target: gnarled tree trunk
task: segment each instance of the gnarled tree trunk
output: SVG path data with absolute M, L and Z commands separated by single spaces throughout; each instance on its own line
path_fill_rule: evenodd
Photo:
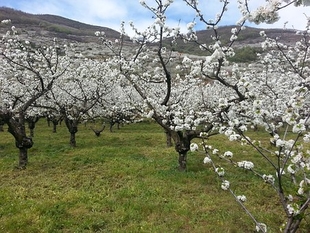
M 200 135 L 201 131 L 197 130 L 192 130 L 176 131 L 171 129 L 170 124 L 164 123 L 163 124 L 162 118 L 155 114 L 154 113 L 153 118 L 162 128 L 163 128 L 166 135 L 166 140 L 167 146 L 172 146 L 172 140 L 173 140 L 175 147 L 175 149 L 179 156 L 178 158 L 179 168 L 180 171 L 186 171 L 187 167 L 187 153 L 190 149 L 190 146 L 192 139 L 200 137 Z M 204 130 L 207 132 L 211 131 L 212 127 L 212 125 L 209 126 L 209 127 Z
M 39 119 L 39 117 L 30 117 L 26 119 L 27 123 L 28 123 L 28 127 L 30 131 L 30 136 L 33 137 L 34 137 L 34 130 L 35 126 Z
M 173 146 L 171 132 L 167 130 L 165 130 L 166 139 L 166 143 L 167 147 L 172 147 Z
M 70 132 L 70 146 L 75 147 L 76 147 L 76 140 L 75 136 L 78 131 L 78 122 L 77 120 L 73 120 L 71 119 L 65 118 L 65 123 L 69 132 Z
M 70 135 L 70 146 L 75 147 L 76 147 L 76 137 L 75 136 L 76 132 L 72 132 L 71 130 Z
M 191 140 L 194 138 L 199 136 L 199 134 L 195 131 L 171 131 L 170 133 L 174 141 L 175 145 L 175 149 L 179 156 L 178 163 L 179 161 L 179 170 L 182 171 L 186 171 L 187 165 L 187 153 L 190 149 Z
M 32 137 L 27 137 L 25 129 L 24 121 L 23 117 L 18 120 L 13 119 L 15 118 L 11 118 L 7 120 L 8 127 L 8 131 L 14 136 L 15 140 L 15 144 L 16 146 L 19 150 L 19 162 L 18 167 L 22 169 L 25 169 L 27 164 L 28 164 L 28 153 L 27 155 L 28 149 L 29 149 L 33 146 L 33 142 L 31 138 Z
M 53 128 L 52 132 L 55 133 L 57 132 L 57 129 L 58 121 L 53 120 L 52 123 L 53 124 Z
M 18 168 L 23 169 L 25 169 L 28 163 L 28 149 L 32 147 L 33 143 L 31 138 L 25 138 L 23 143 L 20 145 L 19 150 L 19 161 Z
M 53 126 L 52 132 L 55 133 L 57 132 L 57 126 L 62 120 L 63 119 L 62 116 L 55 116 L 51 115 L 53 116 L 47 116 L 48 127 L 49 126 L 50 126 L 51 121 Z

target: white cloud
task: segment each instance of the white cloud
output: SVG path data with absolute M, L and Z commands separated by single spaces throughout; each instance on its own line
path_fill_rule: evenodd
M 76 17 L 93 18 L 97 18 L 107 20 L 111 20 L 123 18 L 127 17 L 127 14 L 128 10 L 124 4 L 121 4 L 121 1 L 101 0 L 87 0 L 89 1 L 81 0 L 65 0 L 72 6 L 73 10 L 69 12 Z
M 39 14 L 55 14 L 63 16 L 64 11 L 62 10 L 66 8 L 66 7 L 67 6 L 62 3 L 57 1 L 52 2 L 47 0 L 47 1 L 42 2 L 42 1 L 35 0 L 33 1 L 27 1 L 21 0 L 16 4 L 16 8 L 23 11 L 28 13 Z
M 133 21 L 138 28 L 143 30 L 153 23 L 152 13 L 140 5 L 139 0 L 54 0 L 1 0 L 0 4 L 30 13 L 41 14 L 52 14 L 62 16 L 71 19 L 90 24 L 113 28 L 119 30 L 121 21 L 125 21 L 127 25 L 129 21 Z M 287 28 L 304 29 L 307 23 L 306 16 L 302 13 L 310 12 L 309 7 L 297 7 L 291 6 L 281 11 L 281 19 L 277 23 L 270 25 L 265 24 L 259 25 L 250 24 L 249 26 L 265 28 L 282 28 L 285 22 L 288 21 Z M 192 21 L 195 17 L 195 12 L 181 0 L 175 0 L 167 12 L 169 25 L 174 27 L 178 25 L 182 28 L 185 28 L 186 24 Z M 215 19 L 217 13 L 223 9 L 219 0 L 213 1 L 200 1 L 201 7 L 204 13 L 205 19 Z M 230 25 L 235 24 L 240 17 L 237 7 L 236 1 L 231 1 L 226 12 L 221 25 Z M 249 2 L 252 9 L 262 4 L 263 0 L 252 0 Z M 205 29 L 205 25 L 200 23 L 198 18 L 196 20 L 198 30 Z M 155 4 L 155 0 L 148 0 L 149 3 Z M 310 13 L 308 13 L 308 17 L 310 17 Z

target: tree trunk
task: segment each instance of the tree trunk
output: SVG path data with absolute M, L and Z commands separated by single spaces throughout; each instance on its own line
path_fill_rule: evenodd
M 179 170 L 182 171 L 186 171 L 187 167 L 187 153 L 190 149 L 191 140 L 200 136 L 200 131 L 193 130 L 177 131 L 171 130 L 170 125 L 171 124 L 164 124 L 161 118 L 156 115 L 153 115 L 153 119 L 164 129 L 166 135 L 167 145 L 172 145 L 171 139 L 173 140 L 175 147 L 175 149 L 179 156 L 178 160 L 179 166 Z M 213 128 L 211 125 L 207 131 L 209 131 Z
M 30 131 L 30 136 L 33 137 L 34 137 L 34 130 L 35 126 L 39 119 L 40 118 L 35 116 L 33 117 L 28 117 L 26 120 L 28 124 L 28 127 Z
M 76 142 L 75 133 L 70 133 L 70 146 L 72 147 L 76 147 Z
M 166 137 L 166 141 L 167 147 L 172 147 L 173 146 L 171 133 L 170 132 L 166 130 L 165 133 Z
M 191 141 L 192 138 L 188 136 L 186 132 L 184 133 L 180 131 L 176 132 L 175 131 L 171 131 L 170 134 L 171 135 L 173 139 L 175 144 L 175 149 L 177 153 L 178 151 L 179 157 L 178 161 L 179 163 L 179 170 L 182 171 L 186 171 L 187 165 L 187 153 L 190 149 L 190 145 Z
M 75 135 L 78 131 L 78 126 L 77 128 L 78 122 L 78 120 L 74 120 L 66 118 L 65 121 L 67 127 L 69 132 L 70 132 L 70 146 L 75 147 L 76 147 L 76 142 Z
M 53 131 L 51 132 L 56 133 L 57 132 L 57 128 L 58 122 L 57 120 L 53 120 L 52 122 L 53 126 Z
M 33 146 L 33 142 L 31 138 L 24 135 L 23 137 L 22 135 L 22 140 L 20 141 L 16 141 L 16 147 L 19 148 L 19 163 L 18 167 L 21 169 L 25 169 L 28 163 L 28 149 L 29 149 Z M 21 136 L 20 134 L 19 136 Z
M 20 148 L 19 149 L 19 163 L 18 168 L 23 169 L 25 169 L 28 163 L 28 149 L 24 147 Z
M 112 121 L 111 120 L 109 124 L 110 124 L 109 130 L 111 131 L 109 132 L 113 132 L 113 127 L 115 123 Z
M 30 137 L 34 137 L 34 128 L 30 128 Z
M 18 167 L 22 169 L 25 169 L 27 164 L 28 164 L 28 157 L 27 150 L 33 146 L 33 142 L 31 138 L 26 136 L 25 126 L 24 124 L 24 120 L 20 118 L 18 121 L 12 118 L 7 121 L 8 127 L 8 131 L 14 136 L 15 140 L 15 144 L 16 146 L 19 150 L 19 163 Z
M 190 149 L 191 140 L 198 137 L 200 133 L 199 131 L 189 130 L 187 131 L 170 131 L 170 134 L 175 144 L 175 150 L 178 152 L 179 156 L 178 163 L 179 161 L 179 170 L 182 171 L 186 171 L 187 167 L 187 153 Z
M 58 116 L 52 115 L 47 117 L 48 126 L 50 126 L 51 122 L 53 126 L 52 131 L 54 133 L 58 132 L 57 131 L 57 125 L 60 124 L 63 118 L 62 116 Z
M 183 153 L 179 152 L 179 160 L 178 158 L 179 164 L 179 170 L 182 171 L 186 171 L 187 165 L 187 150 L 186 152 L 184 151 Z
M 30 132 L 30 136 L 33 137 L 34 137 L 34 134 L 35 122 L 32 122 L 28 121 L 28 125 Z

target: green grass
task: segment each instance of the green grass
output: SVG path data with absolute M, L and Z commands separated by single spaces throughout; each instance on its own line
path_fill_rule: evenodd
M 111 133 L 105 130 L 99 138 L 86 126 L 80 125 L 77 135 L 77 148 L 69 148 L 69 134 L 64 125 L 58 126 L 58 133 L 53 133 L 44 120 L 40 120 L 35 130 L 34 147 L 29 150 L 29 163 L 26 170 L 15 170 L 18 152 L 14 145 L 13 137 L 7 132 L 0 132 L 0 232 L 101 232 L 200 232 L 253 232 L 254 225 L 229 193 L 220 189 L 220 181 L 209 166 L 202 163 L 204 155 L 189 152 L 187 172 L 178 172 L 177 155 L 173 148 L 165 147 L 165 136 L 161 129 L 155 124 L 147 122 L 127 125 Z M 271 232 L 277 232 L 284 219 L 281 216 L 281 209 L 274 191 L 266 184 L 252 174 L 232 169 L 227 164 L 227 177 L 231 182 L 233 190 L 238 194 L 245 194 L 249 200 L 245 204 L 258 220 L 267 224 Z M 235 157 L 246 158 L 250 157 L 259 162 L 258 155 L 228 142 L 224 144 L 220 137 L 210 140 L 218 146 L 234 152 Z M 309 229 L 309 218 L 303 223 L 303 229 Z

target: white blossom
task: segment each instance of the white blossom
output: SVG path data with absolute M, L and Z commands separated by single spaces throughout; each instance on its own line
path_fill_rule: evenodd
M 224 190 L 228 190 L 230 187 L 230 182 L 226 180 L 224 180 L 221 185 L 221 188 Z
M 242 162 L 237 162 L 237 166 L 241 168 L 243 168 L 247 170 L 250 170 L 254 168 L 254 164 L 252 162 L 248 161 L 240 161 Z
M 263 180 L 267 183 L 274 184 L 275 180 L 275 179 L 273 175 L 266 175 L 264 174 L 262 178 L 263 178 Z
M 11 19 L 5 19 L 1 21 L 1 24 L 7 24 L 11 23 Z
M 267 228 L 266 224 L 262 223 L 258 223 L 256 226 L 256 230 L 257 232 L 261 232 L 266 233 L 267 232 Z
M 294 125 L 292 131 L 294 133 L 300 133 L 306 131 L 306 128 L 304 124 L 300 122 L 300 123 Z
M 295 165 L 291 164 L 287 167 L 287 171 L 291 174 L 295 174 L 296 171 L 293 169 L 293 166 Z
M 219 150 L 217 149 L 213 149 L 212 154 L 218 154 Z
M 215 171 L 218 175 L 219 176 L 221 177 L 225 175 L 225 171 L 224 168 L 220 167 L 217 167 L 215 170 Z
M 247 199 L 245 195 L 238 195 L 237 198 L 239 200 L 242 202 L 245 202 Z
M 303 137 L 303 140 L 305 143 L 309 143 L 310 141 L 310 133 L 306 133 Z
M 191 143 L 190 145 L 190 149 L 192 152 L 197 151 L 198 151 L 199 147 L 198 146 L 196 143 Z
M 225 152 L 224 153 L 224 157 L 232 158 L 233 157 L 233 153 L 231 151 L 227 151 Z
M 207 156 L 206 156 L 203 161 L 204 164 L 207 164 L 212 162 L 212 160 Z
M 187 29 L 190 31 L 192 31 L 195 26 L 195 22 L 191 22 L 187 24 Z
M 288 200 L 292 202 L 294 199 L 292 195 L 290 193 L 287 197 Z
M 294 216 L 298 214 L 299 214 L 299 208 L 297 204 L 295 203 L 291 204 L 288 204 L 287 206 L 287 210 L 290 215 L 294 215 Z

